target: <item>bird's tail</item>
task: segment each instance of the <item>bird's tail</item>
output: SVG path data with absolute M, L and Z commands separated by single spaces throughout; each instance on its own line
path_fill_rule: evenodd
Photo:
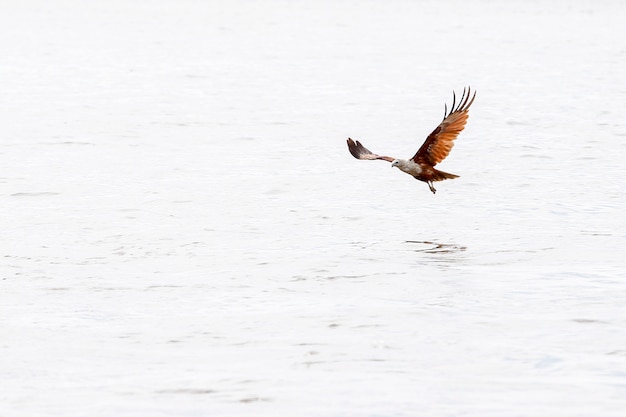
M 452 179 L 460 177 L 457 175 L 441 171 L 435 169 L 433 175 L 431 182 L 432 181 L 442 181 L 448 179 Z

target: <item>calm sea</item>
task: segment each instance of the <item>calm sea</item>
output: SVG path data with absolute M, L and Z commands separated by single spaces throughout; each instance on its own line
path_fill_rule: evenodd
M 494 416 L 623 416 L 626 405 L 626 200 L 624 196 L 626 148 L 626 40 L 623 29 L 626 6 L 621 1 L 319 1 L 177 1 L 47 2 L 31 0 L 4 6 L 0 18 L 1 84 L 0 187 L 2 243 L 0 269 L 0 414 L 8 416 Z M 357 161 L 346 151 L 347 136 L 361 141 L 372 151 L 400 158 L 410 158 L 443 116 L 445 104 L 469 85 L 478 92 L 467 127 L 440 168 L 461 178 L 436 184 L 438 193 L 381 161 Z

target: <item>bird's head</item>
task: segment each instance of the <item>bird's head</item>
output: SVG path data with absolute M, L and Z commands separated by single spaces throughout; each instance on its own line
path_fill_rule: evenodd
M 392 160 L 391 167 L 395 167 L 399 165 L 400 164 L 400 160 L 399 159 L 395 159 L 393 162 Z

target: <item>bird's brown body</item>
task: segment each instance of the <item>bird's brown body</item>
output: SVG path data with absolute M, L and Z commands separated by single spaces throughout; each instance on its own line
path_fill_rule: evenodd
M 450 112 L 445 109 L 443 120 L 427 138 L 414 156 L 408 160 L 397 159 L 387 156 L 382 156 L 372 153 L 359 142 L 348 138 L 347 142 L 350 153 L 357 159 L 368 160 L 384 160 L 392 163 L 392 167 L 396 167 L 417 179 L 427 183 L 431 191 L 435 194 L 436 190 L 433 186 L 433 182 L 456 178 L 459 176 L 435 169 L 434 166 L 446 158 L 454 145 L 454 141 L 464 128 L 468 118 L 468 110 L 475 98 L 475 94 L 470 98 L 470 89 L 465 90 L 457 106 L 455 94 Z

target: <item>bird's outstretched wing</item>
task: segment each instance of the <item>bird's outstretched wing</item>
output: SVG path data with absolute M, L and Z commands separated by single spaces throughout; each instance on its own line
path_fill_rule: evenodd
M 456 97 L 453 91 L 453 102 L 449 113 L 445 107 L 443 120 L 428 137 L 412 159 L 415 163 L 424 162 L 434 166 L 446 158 L 454 145 L 454 141 L 464 128 L 468 118 L 468 110 L 474 100 L 476 92 L 470 97 L 471 91 L 469 87 L 463 90 L 463 94 L 457 105 L 456 101 Z
M 381 156 L 373 153 L 366 148 L 357 140 L 356 143 L 351 138 L 347 138 L 347 142 L 350 153 L 357 159 L 366 160 L 383 160 L 391 162 L 395 159 L 387 156 Z

